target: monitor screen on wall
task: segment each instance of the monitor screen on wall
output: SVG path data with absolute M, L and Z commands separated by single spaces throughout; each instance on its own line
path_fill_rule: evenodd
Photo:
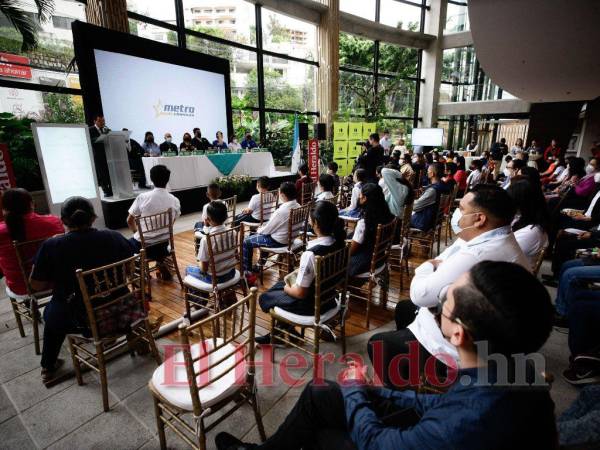
M 103 114 L 108 127 L 113 130 L 129 129 L 133 139 L 143 143 L 145 132 L 152 131 L 155 142 L 160 143 L 167 132 L 172 135 L 174 143 L 179 144 L 185 132 L 191 133 L 194 128 L 200 128 L 203 136 L 212 142 L 218 131 L 223 132 L 226 143 L 232 131 L 229 61 L 164 44 L 74 21 L 73 26 L 74 44 L 84 98 L 86 117 L 90 125 L 96 114 Z
M 443 142 L 443 128 L 413 128 L 412 132 L 411 141 L 412 146 L 442 146 Z

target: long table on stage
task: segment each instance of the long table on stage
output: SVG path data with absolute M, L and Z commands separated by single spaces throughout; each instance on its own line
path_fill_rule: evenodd
M 171 170 L 171 176 L 169 186 L 171 190 L 183 190 L 207 185 L 218 177 L 229 175 L 247 175 L 254 178 L 262 176 L 271 176 L 276 172 L 271 152 L 255 152 L 251 153 L 228 153 L 192 156 L 154 157 L 146 157 L 142 159 L 147 180 L 150 181 L 150 169 L 156 165 L 163 164 Z

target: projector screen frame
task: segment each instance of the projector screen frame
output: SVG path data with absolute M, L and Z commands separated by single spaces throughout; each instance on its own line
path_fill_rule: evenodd
M 94 50 L 97 49 L 165 63 L 210 72 L 224 76 L 227 128 L 227 133 L 230 137 L 234 135 L 232 116 L 232 109 L 230 71 L 229 60 L 142 38 L 129 34 L 107 29 L 79 21 L 73 21 L 72 26 L 74 52 L 79 71 L 79 78 L 83 96 L 83 100 L 86 123 L 91 124 L 96 114 L 103 114 L 102 103 Z

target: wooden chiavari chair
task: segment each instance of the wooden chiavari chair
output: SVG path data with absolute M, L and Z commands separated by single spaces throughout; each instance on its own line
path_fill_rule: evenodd
M 223 225 L 228 226 L 233 226 L 236 214 L 237 194 L 232 197 L 220 200 L 226 205 L 227 209 L 227 218 Z M 195 231 L 194 236 L 194 246 L 196 256 L 198 253 L 199 245 L 204 233 L 200 231 Z
M 317 183 L 311 182 L 307 182 L 302 184 L 302 188 L 300 193 L 300 199 L 299 203 L 302 205 L 306 205 L 312 203 L 314 199 L 314 191 Z
M 410 224 L 413 208 L 414 201 L 405 204 L 401 222 L 396 226 L 400 226 L 399 239 L 398 244 L 393 244 L 390 249 L 390 270 L 397 270 L 399 274 L 399 288 L 401 292 L 404 288 L 403 277 L 404 268 L 408 277 L 408 263 L 409 249 L 408 238 L 410 230 Z
M 251 230 L 255 230 L 269 220 L 273 212 L 277 209 L 279 201 L 279 190 L 273 190 L 266 192 L 261 192 L 260 197 L 260 220 L 258 223 L 250 222 L 242 222 L 243 226 Z
M 433 250 L 438 234 L 441 232 L 444 214 L 444 211 L 448 208 L 450 196 L 449 194 L 441 194 L 438 202 L 436 215 L 433 227 L 429 230 L 425 232 L 418 229 L 411 228 L 408 235 L 409 245 L 409 252 L 414 247 L 424 248 L 427 249 L 427 254 L 429 258 L 433 258 Z
M 546 244 L 539 252 L 536 258 L 535 264 L 532 268 L 532 272 L 536 277 L 538 274 L 545 257 L 547 249 L 548 249 L 548 244 Z
M 140 254 L 112 264 L 86 271 L 79 269 L 76 273 L 86 312 L 90 336 L 67 335 L 78 385 L 83 385 L 81 365 L 85 365 L 100 375 L 103 406 L 104 411 L 109 411 L 107 372 L 106 364 L 109 357 L 125 347 L 127 347 L 133 356 L 136 344 L 142 343 L 148 346 L 158 365 L 162 362 L 155 343 L 144 304 L 144 285 L 146 281 L 143 272 L 138 269 L 144 266 L 145 251 L 141 249 Z
M 149 383 L 149 388 L 154 400 L 156 419 L 161 450 L 167 449 L 165 428 L 169 428 L 190 447 L 197 450 L 206 450 L 206 434 L 246 403 L 252 407 L 261 439 L 266 440 L 256 392 L 255 373 L 255 330 L 257 289 L 252 287 L 250 295 L 218 313 L 192 325 L 181 324 L 179 328 L 181 350 L 156 369 Z M 219 417 L 208 425 L 204 421 L 217 413 Z M 183 416 L 191 416 L 191 425 Z

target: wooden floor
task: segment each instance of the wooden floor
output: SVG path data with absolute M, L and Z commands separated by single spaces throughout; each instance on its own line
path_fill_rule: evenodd
M 184 311 L 183 291 L 177 281 L 166 282 L 152 276 L 152 302 L 150 302 L 150 313 L 151 319 L 155 320 L 162 317 L 164 324 L 180 318 Z M 404 274 L 404 290 L 399 294 L 399 272 L 391 271 L 387 309 L 380 306 L 371 306 L 369 330 L 377 328 L 393 320 L 393 307 L 397 302 L 408 298 L 408 288 L 410 281 Z M 179 268 L 183 277 L 187 266 L 196 264 L 194 250 L 193 231 L 188 231 L 175 235 L 175 245 Z M 363 333 L 367 331 L 365 316 L 365 303 L 357 300 L 351 300 L 346 323 L 346 329 L 347 337 Z M 277 281 L 277 274 L 275 270 L 266 272 L 264 285 L 258 285 L 259 292 L 264 292 Z M 258 327 L 257 334 L 262 334 L 260 328 L 266 331 L 270 323 L 269 315 L 258 309 L 257 323 Z M 174 332 L 167 337 L 175 339 L 178 333 Z M 380 287 L 375 290 L 380 291 Z

